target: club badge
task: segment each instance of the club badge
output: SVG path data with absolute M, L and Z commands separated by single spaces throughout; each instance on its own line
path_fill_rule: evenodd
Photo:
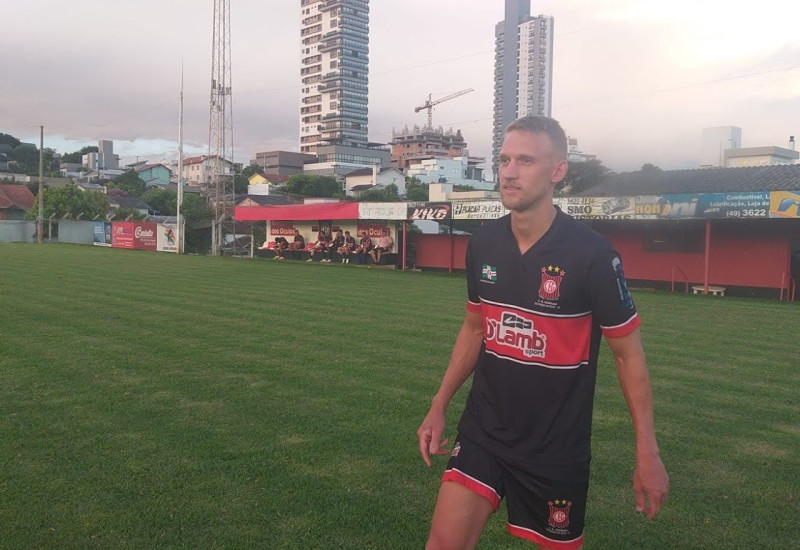
M 557 500 L 548 502 L 549 508 L 549 515 L 548 524 L 555 529 L 567 529 L 569 526 L 569 515 L 572 502 L 565 500 Z
M 541 267 L 542 278 L 538 294 L 543 300 L 554 301 L 558 300 L 560 296 L 560 285 L 565 275 L 565 271 L 557 266 Z

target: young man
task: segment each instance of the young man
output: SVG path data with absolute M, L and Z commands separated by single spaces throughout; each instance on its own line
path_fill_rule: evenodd
M 390 253 L 393 247 L 394 243 L 392 238 L 390 228 L 385 228 L 381 237 L 379 238 L 377 246 L 369 253 L 372 258 L 375 265 L 379 264 L 383 254 Z
M 356 241 L 354 237 L 352 237 L 349 231 L 344 231 L 344 244 L 338 248 L 338 253 L 340 254 L 342 263 L 350 263 L 349 255 L 355 250 L 356 245 Z
M 646 510 L 648 519 L 656 516 L 668 491 L 668 479 L 656 441 L 649 376 L 638 328 L 640 321 L 626 285 L 619 256 L 602 236 L 553 207 L 553 188 L 567 173 L 567 140 L 557 121 L 544 117 L 524 117 L 509 125 L 499 157 L 500 196 L 510 215 L 482 226 L 472 237 L 467 253 L 468 300 L 466 313 L 441 385 L 417 433 L 422 460 L 431 467 L 431 455 L 451 454 L 434 511 L 427 549 L 473 548 L 502 498 L 507 498 L 509 533 L 547 548 L 581 549 L 589 470 L 591 417 L 599 346 L 604 335 L 615 358 L 619 380 L 632 417 L 636 440 L 636 464 L 633 481 L 637 510 Z M 471 374 L 473 383 L 452 452 L 444 448 L 445 411 L 450 399 Z

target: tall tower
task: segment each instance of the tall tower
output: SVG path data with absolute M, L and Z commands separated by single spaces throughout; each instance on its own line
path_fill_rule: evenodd
M 504 136 L 504 129 L 517 118 L 526 115 L 538 115 L 551 116 L 552 97 L 553 41 L 554 21 L 551 16 L 530 17 L 530 0 L 505 0 L 505 19 L 495 26 L 495 86 L 494 99 L 492 167 L 495 181 L 497 179 L 497 160 Z
M 302 153 L 316 153 L 319 145 L 334 143 L 359 147 L 367 145 L 368 99 L 368 37 L 369 9 L 368 0 L 300 0 L 302 21 L 301 30 L 301 80 L 300 145 Z
M 214 14 L 212 32 L 212 57 L 209 125 L 207 189 L 215 217 L 212 227 L 212 255 L 219 255 L 227 234 L 235 234 L 234 212 L 234 188 L 233 123 L 231 85 L 230 13 L 228 0 L 214 0 Z

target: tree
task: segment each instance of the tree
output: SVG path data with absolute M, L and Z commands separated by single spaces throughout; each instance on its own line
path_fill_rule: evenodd
M 422 182 L 415 177 L 406 177 L 406 200 L 411 201 L 429 201 L 429 189 L 428 184 Z
M 130 169 L 112 180 L 113 187 L 126 191 L 130 197 L 140 197 L 146 192 L 146 183 L 139 177 L 134 169 Z
M 604 166 L 600 160 L 594 159 L 583 162 L 576 162 L 570 163 L 566 177 L 560 182 L 556 186 L 555 190 L 557 195 L 576 195 L 602 182 L 611 172 L 608 168 Z
M 339 197 L 343 196 L 341 185 L 333 176 L 310 175 L 298 174 L 290 177 L 286 184 L 286 190 L 288 194 L 296 195 L 302 197 L 316 197 L 320 198 L 329 197 Z
M 185 218 L 187 226 L 200 224 L 204 222 L 208 222 L 213 219 L 214 215 L 206 199 L 201 195 L 193 193 L 186 193 L 183 198 L 182 215 Z
M 0 133 L 0 144 L 5 145 L 10 145 L 13 149 L 19 146 L 21 142 L 13 136 L 4 133 Z
M 158 215 L 169 216 L 173 216 L 177 214 L 177 192 L 157 187 L 153 187 L 142 196 L 142 200 L 151 206 L 152 210 L 156 211 Z
M 43 205 L 43 216 L 46 220 L 55 214 L 56 218 L 76 217 L 80 215 L 82 219 L 90 220 L 99 217 L 104 217 L 110 210 L 108 197 L 104 193 L 97 191 L 83 191 L 74 184 L 69 184 L 63 187 L 48 187 L 45 191 Z M 29 212 L 29 216 L 35 218 L 39 210 L 35 212 Z
M 66 154 L 63 155 L 61 160 L 65 163 L 71 163 L 78 164 L 82 163 L 82 159 L 83 155 L 93 152 L 98 152 L 99 150 L 97 146 L 86 146 L 78 151 Z
M 397 202 L 401 200 L 398 194 L 398 187 L 394 184 L 390 184 L 383 188 L 371 189 L 364 192 L 359 195 L 357 200 L 360 202 Z
M 253 174 L 258 173 L 263 174 L 263 169 L 257 165 L 248 165 L 241 170 L 241 173 L 234 176 L 234 193 L 239 195 L 248 193 L 249 179 Z
M 663 170 L 661 168 L 651 163 L 644 163 L 639 171 L 639 172 L 646 173 L 655 173 L 660 172 Z

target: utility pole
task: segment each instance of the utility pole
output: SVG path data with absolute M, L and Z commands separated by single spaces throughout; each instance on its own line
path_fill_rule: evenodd
M 43 221 L 43 191 L 44 187 L 43 182 L 44 167 L 43 146 L 43 124 L 40 128 L 40 144 L 39 167 L 38 205 L 39 209 L 37 220 L 37 243 L 42 245 Z
M 176 215 L 176 222 L 177 242 L 176 253 L 181 254 L 184 252 L 183 247 L 184 235 L 184 231 L 182 223 L 181 214 L 183 198 L 183 106 L 184 74 L 182 62 L 179 118 L 179 147 L 178 170 L 177 210 Z

